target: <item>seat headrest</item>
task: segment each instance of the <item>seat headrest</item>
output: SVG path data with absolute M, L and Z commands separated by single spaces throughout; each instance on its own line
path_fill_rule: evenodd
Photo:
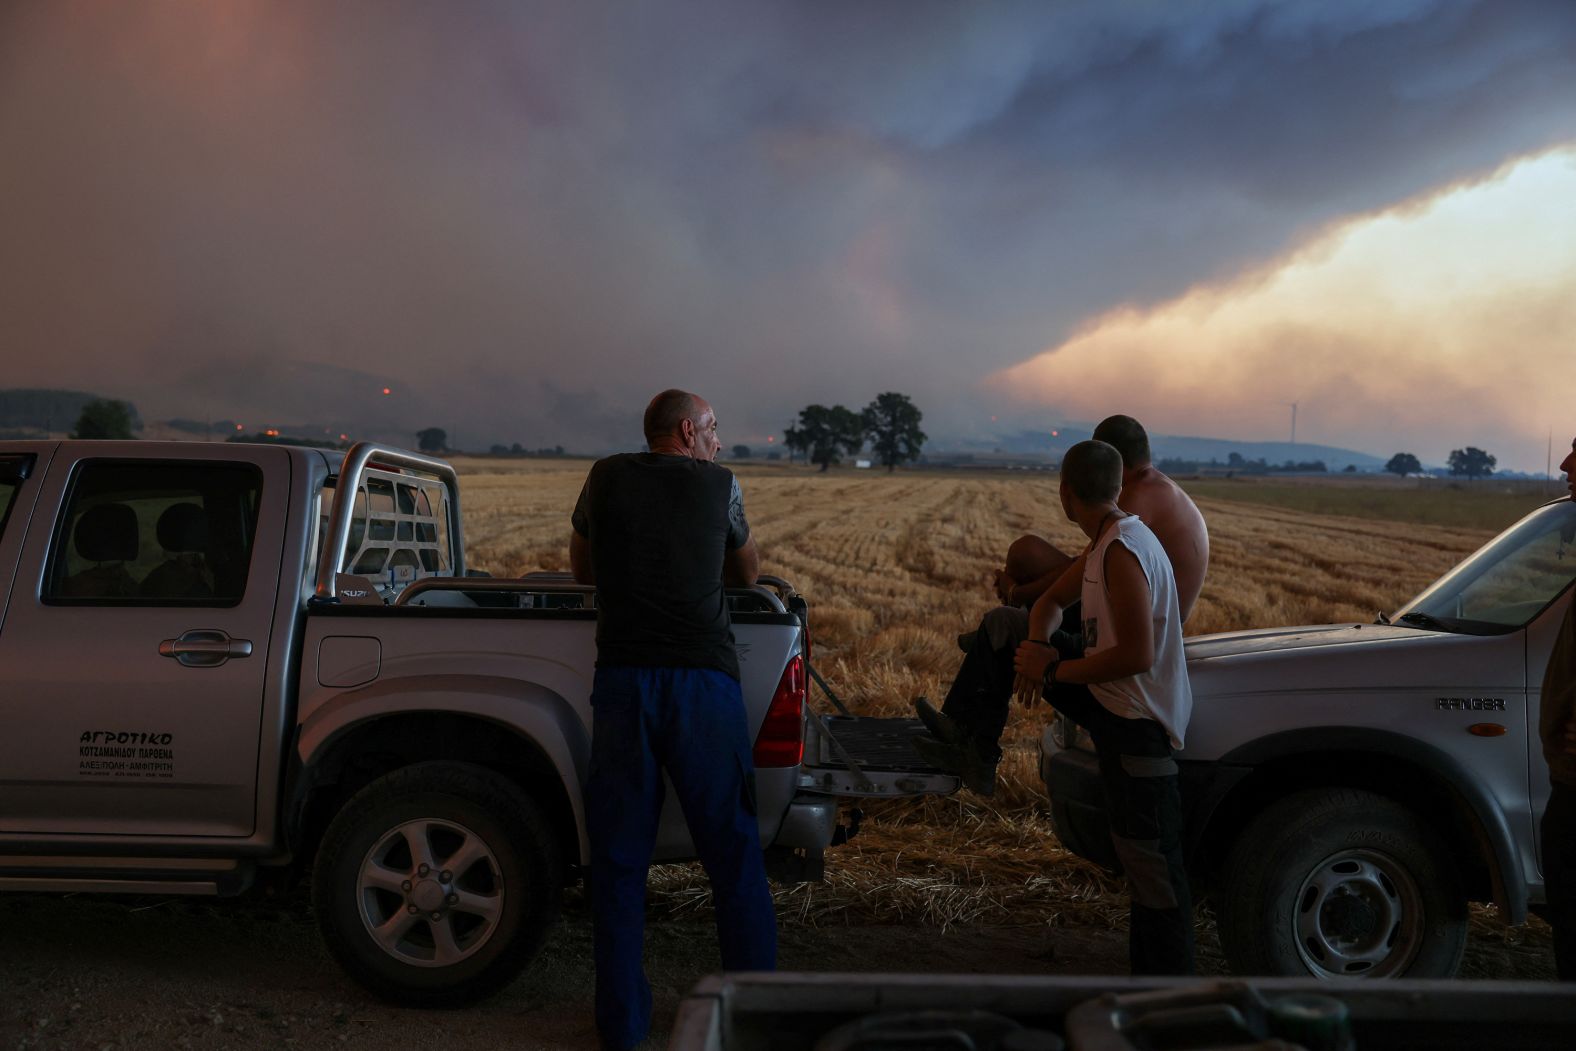
M 139 552 L 139 529 L 137 517 L 131 507 L 122 503 L 101 504 L 88 510 L 78 519 L 74 531 L 74 543 L 78 554 L 89 562 L 123 562 L 136 560 Z
M 208 526 L 206 513 L 197 503 L 185 502 L 172 505 L 161 514 L 156 525 L 156 533 L 159 544 L 166 552 L 202 552 L 206 550 Z

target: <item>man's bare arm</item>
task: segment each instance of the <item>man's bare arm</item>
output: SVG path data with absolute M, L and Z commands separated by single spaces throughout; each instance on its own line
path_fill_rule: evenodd
M 1057 669 L 1057 680 L 1075 683 L 1093 683 L 1108 682 L 1144 673 L 1154 666 L 1155 648 L 1149 584 L 1137 557 L 1123 545 L 1114 542 L 1107 548 L 1105 576 L 1109 599 L 1108 606 L 1117 644 L 1092 656 L 1062 662 Z
M 1059 661 L 1056 652 L 1035 633 L 1036 624 L 1031 613 L 1031 634 L 1014 656 L 1015 676 L 1014 692 L 1024 704 L 1032 707 L 1040 697 L 1044 678 L 1052 663 L 1057 661 L 1057 681 L 1075 683 L 1105 682 L 1141 673 L 1153 666 L 1155 657 L 1148 582 L 1136 557 L 1122 545 L 1113 544 L 1106 551 L 1106 584 L 1109 595 L 1113 634 L 1118 641 L 1116 646 L 1089 657 Z M 1058 621 L 1061 610 L 1055 611 Z
M 759 575 L 759 555 L 754 536 L 752 534 L 743 545 L 725 553 L 723 580 L 726 585 L 735 587 L 750 586 L 756 583 Z
M 1055 655 L 1049 644 L 1049 637 L 1061 624 L 1065 608 L 1078 598 L 1081 590 L 1085 556 L 1080 556 L 1038 597 L 1030 611 L 1028 635 L 1015 658 L 1016 675 L 1013 691 L 1025 704 L 1031 705 L 1039 693 L 1045 662 L 1049 662 Z M 1025 672 L 1024 659 L 1039 664 L 1039 671 L 1031 674 Z
M 1031 608 L 1029 638 L 1045 642 L 1061 623 L 1062 614 L 1066 607 L 1078 599 L 1081 590 L 1085 556 L 1081 555 L 1066 566 L 1061 572 L 1038 593 Z
M 569 548 L 571 572 L 576 583 L 587 585 L 595 585 L 595 575 L 591 555 L 589 539 L 572 529 Z

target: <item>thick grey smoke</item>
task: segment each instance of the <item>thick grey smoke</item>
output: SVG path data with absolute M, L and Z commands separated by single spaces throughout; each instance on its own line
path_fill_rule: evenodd
M 763 440 L 810 400 L 862 404 L 884 389 L 912 392 L 933 435 L 964 433 L 985 417 L 979 376 L 1033 356 L 1111 305 L 1154 301 L 1268 258 L 1328 222 L 1487 172 L 1507 158 L 1576 138 L 1576 4 L 1511 0 L 1023 4 L 884 3 L 197 3 L 36 3 L 0 7 L 0 298 L 7 386 L 74 386 L 135 399 L 144 414 L 391 427 L 448 426 L 472 447 L 494 441 L 598 449 L 638 442 L 638 411 L 653 390 L 676 384 L 702 391 L 724 415 L 724 441 Z

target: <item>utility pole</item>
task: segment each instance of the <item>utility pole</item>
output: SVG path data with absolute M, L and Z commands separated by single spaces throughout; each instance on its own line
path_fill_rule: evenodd
M 1290 436 L 1290 444 L 1296 445 L 1296 427 L 1298 403 L 1294 402 L 1290 403 L 1291 413 Z

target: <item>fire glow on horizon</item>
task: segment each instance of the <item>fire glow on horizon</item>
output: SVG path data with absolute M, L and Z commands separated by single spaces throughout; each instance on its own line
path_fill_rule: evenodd
M 1069 340 L 989 378 L 986 385 L 1023 406 L 1043 405 L 1094 418 L 1119 410 L 1140 417 L 1156 432 L 1259 438 L 1284 433 L 1285 403 L 1299 402 L 1305 410 L 1299 439 L 1387 453 L 1410 433 L 1441 433 L 1441 420 L 1453 421 L 1446 447 L 1409 449 L 1427 460 L 1442 460 L 1451 446 L 1479 445 L 1499 454 L 1502 466 L 1542 470 L 1547 431 L 1576 427 L 1576 235 L 1576 149 L 1568 147 L 1509 164 L 1494 177 L 1340 224 L 1258 271 L 1223 284 L 1199 286 L 1153 309 L 1118 309 L 1096 319 Z

